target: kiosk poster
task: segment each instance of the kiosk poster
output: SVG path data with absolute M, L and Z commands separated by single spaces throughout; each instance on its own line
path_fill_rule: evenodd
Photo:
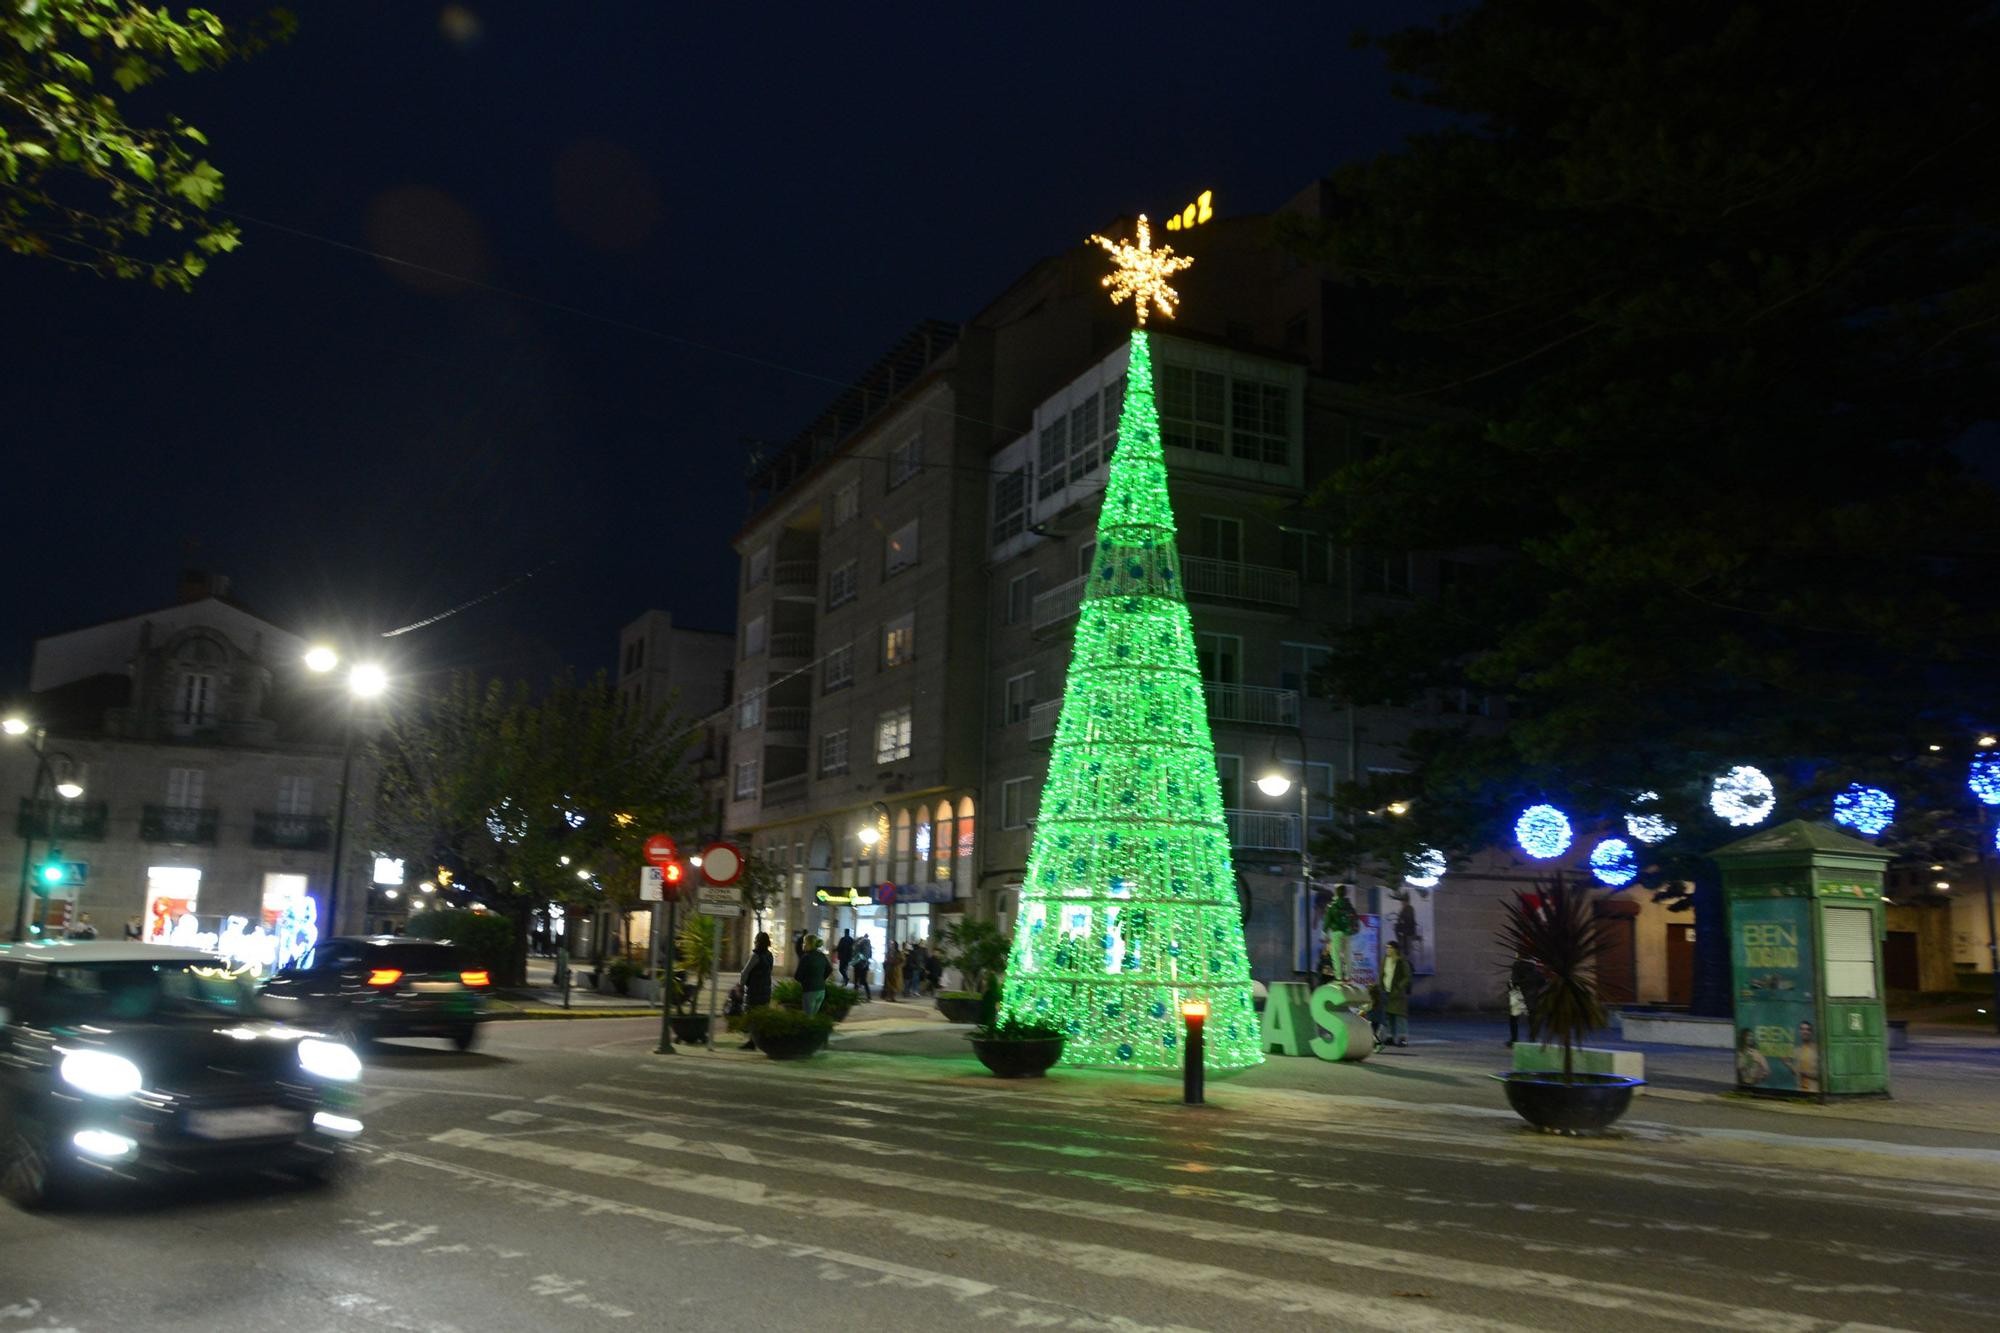
M 1810 916 L 1812 901 L 1802 898 L 1735 899 L 1729 905 L 1735 1007 L 1737 1086 L 1746 1090 L 1819 1093 L 1819 1056 L 1814 1028 L 1814 962 Z

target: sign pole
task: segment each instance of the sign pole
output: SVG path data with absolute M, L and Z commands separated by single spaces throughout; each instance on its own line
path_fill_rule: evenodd
M 708 1035 L 708 1047 L 712 1053 L 716 1048 L 719 984 L 721 967 L 720 952 L 722 937 L 722 919 L 718 916 L 712 916 L 710 995 Z
M 670 899 L 668 903 L 667 932 L 662 944 L 666 960 L 662 972 L 662 1007 L 660 1038 L 655 1054 L 674 1054 L 671 1024 L 672 1007 L 671 1001 L 674 984 L 674 939 L 677 911 L 677 899 Z

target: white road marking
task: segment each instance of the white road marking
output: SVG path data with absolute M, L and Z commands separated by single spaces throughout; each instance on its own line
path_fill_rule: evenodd
M 486 1118 L 498 1122 L 514 1124 L 526 1124 L 543 1118 L 542 1113 L 518 1109 L 511 1109 L 493 1113 Z

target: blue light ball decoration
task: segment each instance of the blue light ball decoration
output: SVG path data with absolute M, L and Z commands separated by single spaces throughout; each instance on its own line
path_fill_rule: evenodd
M 1968 772 L 1967 783 L 1968 790 L 1982 803 L 1991 806 L 2000 806 L 2000 754 L 1983 753 L 1973 758 Z
M 1624 838 L 1605 838 L 1593 848 L 1589 858 L 1592 875 L 1601 883 L 1612 889 L 1622 889 L 1635 880 L 1640 868 L 1635 850 Z
M 1897 804 L 1894 797 L 1881 789 L 1856 783 L 1835 795 L 1833 805 L 1833 820 L 1868 836 L 1878 836 L 1893 820 Z
M 1531 859 L 1546 860 L 1561 856 L 1573 843 L 1573 833 L 1569 819 L 1560 809 L 1545 803 L 1538 803 L 1523 810 L 1517 819 L 1514 832 L 1517 844 Z
M 1624 821 L 1627 830 L 1631 837 L 1644 844 L 1656 844 L 1674 836 L 1678 830 L 1675 824 L 1661 815 L 1634 810 L 1626 815 Z M 1653 789 L 1636 793 L 1633 797 L 1634 807 L 1642 807 L 1659 802 L 1659 793 Z
M 1738 765 L 1715 779 L 1710 790 L 1709 803 L 1712 812 L 1734 826 L 1747 827 L 1762 823 L 1776 808 L 1775 790 L 1769 778 L 1757 768 L 1747 765 Z

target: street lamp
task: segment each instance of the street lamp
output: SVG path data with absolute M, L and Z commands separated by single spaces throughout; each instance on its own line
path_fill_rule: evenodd
M 1967 788 L 1981 804 L 1982 812 L 1979 852 L 1989 936 L 1989 964 L 1993 973 L 1996 1029 L 2000 1029 L 2000 934 L 1996 934 L 1994 863 L 2000 818 L 2000 754 L 1993 749 L 1996 738 L 1988 733 L 1978 737 L 1979 751 L 1971 761 L 1966 778 Z
M 337 652 L 333 649 L 324 645 L 316 645 L 308 650 L 303 656 L 304 663 L 313 672 L 323 674 L 331 671 L 338 665 L 339 659 Z
M 332 861 L 328 881 L 326 917 L 330 933 L 339 931 L 338 906 L 352 772 L 355 732 L 354 707 L 361 701 L 377 699 L 387 691 L 389 681 L 387 673 L 378 663 L 359 663 L 349 670 L 347 680 L 349 700 L 344 715 L 340 790 L 335 821 Z M 304 665 L 316 675 L 329 675 L 340 665 L 341 659 L 336 649 L 317 643 L 303 654 Z
M 26 718 L 16 715 L 0 721 L 0 731 L 13 738 L 33 735 L 29 743 L 36 758 L 36 769 L 30 788 L 27 815 L 22 834 L 23 854 L 12 939 L 16 943 L 24 942 L 27 932 L 27 906 L 31 890 L 32 848 L 35 822 L 47 802 L 48 842 L 52 862 L 57 847 L 56 830 L 58 819 L 52 803 L 42 795 L 47 783 L 54 795 L 66 800 L 76 800 L 84 794 L 83 786 L 67 775 L 58 779 L 51 761 L 59 761 L 67 768 L 75 762 L 67 753 L 48 751 L 46 729 L 32 726 Z M 44 882 L 54 887 L 45 872 Z

